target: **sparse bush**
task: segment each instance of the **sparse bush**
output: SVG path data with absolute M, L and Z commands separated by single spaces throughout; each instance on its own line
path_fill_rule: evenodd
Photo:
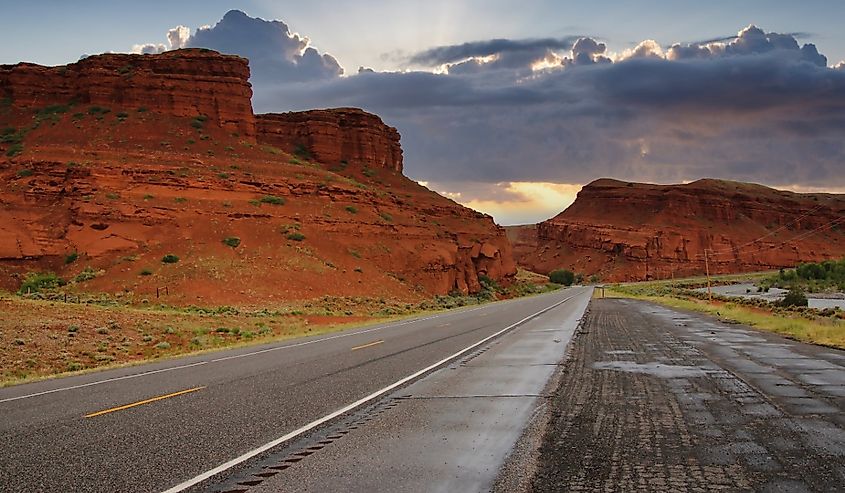
M 282 197 L 270 195 L 265 195 L 259 199 L 259 202 L 268 204 L 277 205 L 284 205 L 287 201 Z
M 228 237 L 224 239 L 223 238 L 223 243 L 228 246 L 234 248 L 238 247 L 239 246 L 241 242 L 240 238 L 236 237 Z
M 65 264 L 67 265 L 72 263 L 76 261 L 79 257 L 79 256 L 78 252 L 73 252 L 65 256 Z
M 155 348 L 161 350 L 171 349 L 171 345 L 169 342 L 163 341 L 155 345 Z
M 85 366 L 82 364 L 78 362 L 73 361 L 68 363 L 67 367 L 67 371 L 71 372 L 83 370 Z
M 86 267 L 83 271 L 76 275 L 73 279 L 75 283 L 79 283 L 88 281 L 93 279 L 97 277 L 97 271 L 90 267 Z
M 116 200 L 120 198 L 120 195 L 117 193 L 115 193 L 111 192 L 113 193 L 108 193 L 106 194 L 106 198 L 110 200 Z
M 549 276 L 549 280 L 553 283 L 568 286 L 572 285 L 575 281 L 575 274 L 571 271 L 564 269 L 558 269 L 550 272 Z
M 27 177 L 32 176 L 34 172 L 30 169 L 23 169 L 19 171 L 15 174 L 19 177 Z
M 23 151 L 23 145 L 20 143 L 15 143 L 8 148 L 6 154 L 7 157 L 14 157 L 22 153 Z
M 179 262 L 180 258 L 177 256 L 173 254 L 167 254 L 162 257 L 161 262 L 167 264 L 174 264 L 178 262 Z
M 364 168 L 362 172 L 363 175 L 367 177 L 372 177 L 376 176 L 377 172 L 375 170 L 368 168 Z
M 174 200 L 174 202 L 179 203 L 183 203 L 187 202 L 187 198 L 183 197 L 175 197 Z
M 383 212 L 379 213 L 379 214 L 382 219 L 387 222 L 392 222 L 393 220 L 392 214 L 391 216 L 390 214 Z
M 153 274 L 153 272 L 151 269 L 147 268 L 143 268 L 139 273 L 140 276 L 149 276 Z
M 49 272 L 38 273 L 32 272 L 27 274 L 18 292 L 19 294 L 36 293 L 45 290 L 55 289 L 65 285 L 66 281 L 58 277 L 55 273 Z
M 297 232 L 290 232 L 292 233 L 288 233 L 286 237 L 288 240 L 295 241 L 299 242 L 304 240 L 305 239 L 305 235 L 301 233 Z
M 350 213 L 355 214 L 359 211 L 358 210 L 355 206 L 350 205 L 345 207 L 345 210 Z
M 307 160 L 312 160 L 312 155 L 308 148 L 301 144 L 297 144 L 294 150 L 294 155 L 302 159 Z
M 808 307 L 808 301 L 804 293 L 801 289 L 797 287 L 793 287 L 785 296 L 779 303 L 780 306 L 785 307 Z

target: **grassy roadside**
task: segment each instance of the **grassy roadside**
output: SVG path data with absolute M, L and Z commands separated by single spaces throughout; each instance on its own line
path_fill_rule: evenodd
M 439 296 L 414 304 L 390 300 L 363 298 L 324 298 L 278 306 L 273 309 L 249 310 L 232 307 L 176 307 L 160 305 L 146 306 L 83 304 L 31 299 L 0 293 L 0 381 L 2 387 L 62 376 L 135 365 L 172 358 L 338 332 L 376 323 L 388 323 L 458 308 L 476 306 L 493 301 L 544 293 L 558 286 L 531 286 L 519 283 L 507 289 L 492 287 L 475 296 Z
M 607 289 L 607 297 L 620 297 L 650 301 L 674 308 L 702 313 L 747 325 L 763 330 L 779 334 L 788 338 L 807 343 L 845 349 L 845 322 L 837 317 L 807 316 L 772 312 L 762 308 L 745 306 L 735 303 L 718 300 L 710 302 L 692 297 L 687 297 L 680 293 L 672 294 L 647 294 L 642 285 L 620 285 Z

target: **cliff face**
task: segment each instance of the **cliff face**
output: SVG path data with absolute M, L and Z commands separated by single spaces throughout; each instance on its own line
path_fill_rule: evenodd
M 793 266 L 801 262 L 816 261 L 845 256 L 845 197 L 827 194 L 798 194 L 776 190 L 757 185 L 715 180 L 700 180 L 689 184 L 666 186 L 628 183 L 604 179 L 585 186 L 572 206 L 554 218 L 537 225 L 535 242 L 525 239 L 517 246 L 519 263 L 543 273 L 558 268 L 568 268 L 587 275 L 596 275 L 607 281 L 639 280 L 701 274 L 705 272 L 705 248 L 712 274 L 765 270 Z M 515 229 L 510 235 L 520 235 Z
M 491 218 L 461 206 L 402 176 L 398 133 L 372 114 L 346 109 L 260 117 L 262 132 L 256 132 L 253 115 L 242 95 L 249 91 L 244 60 L 190 49 L 160 55 L 102 55 L 62 68 L 23 66 L 1 68 L 0 87 L 4 102 L 0 107 L 0 206 L 0 287 L 15 290 L 26 272 L 50 270 L 69 280 L 82 272 L 96 272 L 95 278 L 75 283 L 76 290 L 149 296 L 165 285 L 169 288 L 168 304 L 252 304 L 332 295 L 396 297 L 409 300 L 453 291 L 478 292 L 482 274 L 507 285 L 516 272 L 509 241 Z M 309 135 L 305 153 L 290 154 L 276 148 L 297 151 L 297 135 Z M 177 263 L 165 264 L 160 261 L 166 253 L 180 257 Z M 131 62 L 134 67 L 129 78 L 117 70 Z M 292 130 L 269 135 L 266 122 L 275 121 L 271 128 Z
M 337 109 L 257 115 L 257 130 L 260 141 L 280 148 L 290 153 L 310 155 L 316 161 L 334 166 L 351 164 L 373 169 L 385 169 L 401 173 L 403 164 L 399 133 L 395 128 L 387 126 L 379 117 L 354 108 L 341 108 Z
M 224 55 L 204 49 L 184 49 L 155 55 L 108 54 L 88 57 L 76 63 L 57 67 L 45 67 L 26 63 L 0 66 L 0 99 L 7 99 L 17 107 L 40 108 L 71 103 L 79 105 L 132 109 L 142 108 L 178 117 L 192 117 L 204 115 L 227 131 L 239 133 L 248 138 L 256 134 L 251 102 L 252 90 L 248 81 L 249 73 L 248 60 L 236 56 Z

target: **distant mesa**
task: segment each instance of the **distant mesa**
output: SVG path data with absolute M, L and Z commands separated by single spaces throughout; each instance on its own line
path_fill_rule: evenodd
M 707 259 L 711 273 L 734 273 L 791 267 L 803 262 L 840 258 L 845 256 L 845 196 L 828 194 L 801 194 L 777 190 L 759 185 L 721 180 L 705 179 L 682 185 L 656 185 L 600 179 L 585 186 L 570 207 L 552 219 L 535 225 L 508 227 L 508 235 L 513 243 L 517 263 L 542 274 L 561 267 L 606 281 L 633 281 L 699 275 L 705 272 Z

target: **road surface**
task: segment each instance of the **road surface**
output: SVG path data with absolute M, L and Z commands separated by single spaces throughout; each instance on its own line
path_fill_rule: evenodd
M 799 343 L 772 334 L 702 316 L 638 301 L 606 299 L 593 301 L 563 369 L 564 377 L 552 400 L 554 411 L 541 451 L 541 465 L 533 484 L 535 491 L 673 491 L 751 491 L 774 492 L 845 491 L 845 351 Z
M 553 320 L 556 316 L 578 317 L 577 308 L 559 310 L 572 304 L 584 308 L 590 289 L 575 288 L 535 297 L 509 301 L 331 335 L 195 356 L 0 389 L 0 490 L 5 492 L 207 491 L 217 491 L 219 485 L 250 472 L 279 449 L 294 444 L 374 406 L 389 406 L 391 400 L 383 398 L 459 358 L 483 350 L 506 334 L 536 320 Z M 503 444 L 494 453 L 502 461 L 509 446 Z M 548 373 L 538 372 L 540 388 Z M 518 435 L 519 426 L 513 426 L 509 438 Z M 462 374 L 471 380 L 469 369 Z

